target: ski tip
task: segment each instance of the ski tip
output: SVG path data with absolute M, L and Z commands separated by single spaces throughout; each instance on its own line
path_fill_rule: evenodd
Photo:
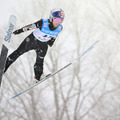
M 16 23 L 17 18 L 16 17 L 15 15 L 11 15 L 10 18 L 10 20 L 15 23 Z
M 99 42 L 99 40 L 98 40 L 95 42 Z
M 100 41 L 98 40 L 91 46 L 94 47 L 95 45 L 96 44 Z
M 16 20 L 16 16 L 14 15 L 10 15 L 11 18 L 15 18 Z

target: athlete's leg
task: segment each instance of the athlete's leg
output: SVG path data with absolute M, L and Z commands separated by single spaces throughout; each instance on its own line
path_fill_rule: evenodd
M 34 66 L 35 78 L 38 80 L 40 80 L 40 78 L 43 73 L 43 68 L 44 58 L 46 54 L 48 47 L 47 43 L 42 43 L 38 42 L 42 45 L 38 46 L 40 47 L 36 49 L 37 59 L 36 57 L 36 62 Z
M 14 52 L 7 57 L 5 68 L 4 72 L 6 72 L 6 71 L 13 62 L 20 56 L 26 52 L 30 50 L 34 49 L 35 45 L 34 47 L 35 42 L 34 37 L 31 33 L 20 45 Z

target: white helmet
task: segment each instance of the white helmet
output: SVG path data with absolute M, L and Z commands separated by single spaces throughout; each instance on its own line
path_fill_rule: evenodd
M 65 15 L 63 10 L 60 8 L 56 8 L 58 9 L 53 9 L 50 13 L 49 18 L 50 22 L 52 22 L 54 17 L 60 18 L 64 19 Z

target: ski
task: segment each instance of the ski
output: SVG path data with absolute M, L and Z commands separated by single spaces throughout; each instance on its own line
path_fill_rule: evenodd
M 48 79 L 56 74 L 60 72 L 66 68 L 71 65 L 75 62 L 81 59 L 81 57 L 82 57 L 87 53 L 93 48 L 94 48 L 94 46 L 100 41 L 98 40 L 87 49 L 78 57 L 71 62 L 66 65 L 60 69 L 55 72 L 50 74 L 43 78 L 38 82 L 33 85 L 27 89 L 19 93 L 11 98 L 11 99 L 15 98 L 20 95 L 26 92 L 39 84 Z
M 5 65 L 8 52 L 11 39 L 13 30 L 16 23 L 16 17 L 13 15 L 11 15 L 9 19 L 8 26 L 6 32 L 6 34 L 4 38 L 2 47 L 1 51 L 0 62 L 0 85 L 1 87 L 2 78 L 4 70 Z

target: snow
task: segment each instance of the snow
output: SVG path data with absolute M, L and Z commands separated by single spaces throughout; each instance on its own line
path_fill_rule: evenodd
M 68 99 L 65 108 L 65 113 L 63 118 L 67 119 L 67 109 L 68 111 L 68 116 L 70 116 L 70 120 L 73 120 L 74 113 L 76 113 L 77 117 L 81 117 L 93 105 L 97 102 L 99 103 L 82 119 L 85 120 L 90 120 L 103 119 L 110 115 L 109 111 L 114 113 L 116 109 L 118 110 L 117 104 L 120 105 L 119 96 L 119 92 L 117 89 L 120 83 L 119 80 L 119 69 L 120 57 L 119 53 L 120 49 L 119 34 L 119 8 L 117 7 L 120 3 L 116 2 L 107 0 L 79 0 L 75 2 L 74 0 L 69 1 L 57 0 L 59 1 L 49 0 L 45 0 L 46 4 L 42 1 L 38 0 L 35 1 L 31 0 L 23 0 L 19 1 L 13 0 L 5 0 L 0 2 L 0 13 L 1 17 L 0 28 L 2 28 L 0 38 L 2 40 L 4 36 L 4 32 L 10 15 L 13 14 L 17 17 L 17 24 L 15 29 L 18 29 L 26 25 L 34 22 L 38 20 L 42 17 L 47 19 L 50 9 L 57 7 L 62 7 L 66 14 L 65 19 L 63 23 L 64 28 L 61 34 L 59 35 L 57 40 L 52 48 L 50 48 L 45 58 L 44 72 L 47 74 L 57 70 L 71 61 L 79 55 L 92 44 L 97 40 L 101 41 L 90 52 L 86 54 L 84 58 L 77 63 L 58 74 L 47 81 L 39 85 L 32 90 L 18 98 L 13 101 L 9 101 L 8 99 L 16 94 L 29 87 L 33 82 L 33 78 L 34 74 L 33 69 L 36 54 L 32 51 L 21 56 L 9 69 L 3 79 L 4 79 L 2 90 L 5 94 L 1 98 L 2 108 L 7 112 L 10 112 L 7 108 L 11 107 L 12 112 L 12 116 L 14 119 L 14 112 L 18 115 L 25 114 L 25 110 L 32 116 L 36 107 L 38 114 L 43 115 L 43 119 L 48 120 L 56 114 L 56 108 L 62 115 L 63 106 L 65 101 L 68 95 Z M 22 34 L 18 36 L 13 36 L 10 51 L 9 49 L 9 54 L 16 49 L 23 40 L 31 31 Z M 80 97 L 78 102 L 78 106 L 75 112 L 75 109 L 79 93 L 80 91 Z M 109 94 L 107 94 L 106 91 L 113 91 Z M 103 107 L 105 113 L 101 112 Z M 26 113 L 23 117 L 28 117 Z M 103 95 L 102 99 L 99 98 Z M 84 97 L 85 101 L 82 101 Z M 3 111 L 1 115 L 4 115 Z M 59 105 L 57 106 L 57 101 Z M 109 99 L 112 98 L 112 101 Z M 57 107 L 60 107 L 58 110 Z M 8 88 L 10 89 L 8 92 Z M 8 113 L 8 117 L 10 114 Z

